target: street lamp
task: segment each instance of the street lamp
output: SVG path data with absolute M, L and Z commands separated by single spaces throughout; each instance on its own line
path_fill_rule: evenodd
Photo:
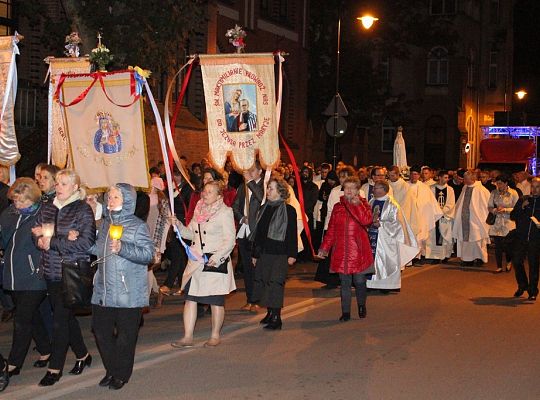
M 333 142 L 333 168 L 336 169 L 337 148 L 338 126 L 338 117 L 340 116 L 338 113 L 338 102 L 340 102 L 339 88 L 340 68 L 340 55 L 341 33 L 341 10 L 338 8 L 337 35 L 336 67 L 335 97 L 334 102 Z M 369 30 L 373 25 L 379 19 L 369 14 L 366 14 L 356 19 L 362 22 L 363 29 Z
M 523 100 L 526 96 L 528 93 L 524 90 L 520 90 L 516 92 L 515 93 L 519 100 Z

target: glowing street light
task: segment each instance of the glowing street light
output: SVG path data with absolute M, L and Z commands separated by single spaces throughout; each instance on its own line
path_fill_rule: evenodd
M 372 27 L 375 22 L 379 20 L 379 19 L 368 14 L 361 17 L 357 17 L 357 20 L 361 21 L 362 24 L 365 29 L 368 30 Z
M 520 90 L 516 92 L 515 93 L 519 100 L 523 100 L 526 97 L 527 93 L 525 90 Z

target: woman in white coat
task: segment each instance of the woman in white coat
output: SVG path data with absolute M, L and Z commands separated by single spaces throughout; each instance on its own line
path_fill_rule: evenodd
M 234 247 L 236 234 L 232 209 L 224 204 L 222 195 L 224 184 L 219 181 L 213 181 L 205 184 L 199 201 L 195 208 L 194 215 L 187 228 L 175 218 L 174 223 L 179 229 L 182 237 L 192 241 L 190 250 L 197 260 L 190 259 L 184 272 L 181 287 L 186 296 L 183 318 L 184 322 L 184 337 L 179 341 L 171 343 L 172 347 L 188 347 L 193 346 L 193 333 L 197 317 L 197 303 L 211 305 L 212 323 L 212 330 L 211 337 L 204 346 L 217 346 L 220 342 L 220 333 L 224 318 L 224 308 L 225 296 L 236 289 L 230 255 Z

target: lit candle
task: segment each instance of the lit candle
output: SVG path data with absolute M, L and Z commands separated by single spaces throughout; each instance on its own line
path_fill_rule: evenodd
M 51 238 L 54 235 L 55 225 L 54 223 L 43 223 L 42 226 L 42 235 L 47 238 Z
M 109 234 L 112 240 L 117 240 L 121 239 L 123 232 L 123 226 L 121 225 L 112 225 L 114 224 L 110 225 Z

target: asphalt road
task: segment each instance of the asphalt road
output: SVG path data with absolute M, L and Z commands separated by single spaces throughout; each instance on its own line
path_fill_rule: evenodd
M 65 376 L 54 387 L 38 388 L 37 383 L 45 371 L 31 367 L 37 353 L 30 352 L 20 376 L 13 377 L 9 387 L 0 397 L 12 400 L 21 399 L 321 399 L 538 399 L 538 357 L 540 353 L 539 317 L 540 305 L 511 297 L 515 289 L 513 273 L 493 274 L 493 266 L 462 268 L 456 264 L 407 268 L 404 272 L 402 292 L 386 295 L 371 293 L 367 302 L 368 318 L 359 321 L 353 304 L 352 321 L 339 323 L 340 309 L 339 292 L 322 290 L 319 284 L 312 281 L 315 264 L 298 264 L 291 272 L 287 287 L 286 307 L 283 311 L 283 331 L 264 332 L 257 322 L 262 316 L 238 311 L 245 297 L 241 290 L 228 299 L 222 345 L 208 349 L 202 346 L 210 332 L 210 317 L 201 318 L 196 327 L 196 348 L 177 350 L 168 345 L 182 335 L 181 299 L 169 297 L 162 308 L 147 315 L 140 333 L 134 375 L 122 390 L 115 392 L 96 384 L 105 374 L 89 327 L 90 317 L 80 319 L 95 364 L 78 376 Z M 11 325 L 3 322 L 0 326 L 0 347 L 5 355 L 10 347 Z M 69 352 L 66 371 L 74 364 L 74 355 Z

